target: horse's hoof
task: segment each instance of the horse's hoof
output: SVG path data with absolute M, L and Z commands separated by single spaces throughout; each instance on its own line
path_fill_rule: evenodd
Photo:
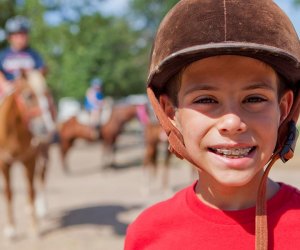
M 44 197 L 37 197 L 36 202 L 35 200 L 35 205 L 36 211 L 38 218 L 45 218 L 47 214 L 47 210 L 48 212 L 46 201 Z
M 7 226 L 5 227 L 3 232 L 5 237 L 6 238 L 10 240 L 12 240 L 16 238 L 17 234 L 16 230 L 14 226 L 8 225 L 10 226 Z

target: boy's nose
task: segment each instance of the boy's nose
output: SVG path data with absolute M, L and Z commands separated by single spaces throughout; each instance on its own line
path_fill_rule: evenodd
M 217 124 L 217 127 L 220 133 L 229 135 L 232 134 L 236 134 L 245 132 L 247 128 L 247 126 L 241 119 L 241 117 L 236 114 L 232 113 L 228 113 L 230 114 L 226 114 L 221 117 Z

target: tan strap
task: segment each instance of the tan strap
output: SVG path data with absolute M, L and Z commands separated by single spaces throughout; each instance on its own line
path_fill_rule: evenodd
M 274 154 L 272 158 L 267 167 L 262 177 L 260 185 L 258 191 L 258 193 L 256 205 L 256 226 L 255 230 L 256 234 L 256 250 L 267 250 L 268 248 L 268 232 L 267 215 L 266 194 L 266 186 L 269 172 L 274 163 L 280 158 L 278 154 Z
M 194 162 L 187 151 L 185 147 L 183 138 L 179 130 L 173 125 L 164 112 L 161 107 L 153 91 L 149 86 L 147 90 L 148 97 L 150 102 L 161 125 L 165 131 L 168 137 L 169 145 L 170 143 L 169 148 L 170 152 L 174 153 L 178 158 L 183 159 L 183 158 L 189 161 L 193 165 L 198 167 Z

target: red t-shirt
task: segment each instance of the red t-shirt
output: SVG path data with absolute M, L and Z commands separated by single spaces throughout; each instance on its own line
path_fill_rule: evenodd
M 212 208 L 202 203 L 197 197 L 194 191 L 194 184 L 178 192 L 175 196 L 168 200 L 159 203 L 145 210 L 128 228 L 125 243 L 125 250 L 141 250 L 145 249 L 168 250 L 184 249 L 191 250 L 222 250 L 226 249 L 231 250 L 255 250 L 255 207 L 247 209 L 235 211 L 225 211 Z M 291 250 L 300 249 L 300 191 L 295 188 L 281 183 L 281 188 L 277 194 L 267 202 L 268 212 L 269 249 L 280 250 Z

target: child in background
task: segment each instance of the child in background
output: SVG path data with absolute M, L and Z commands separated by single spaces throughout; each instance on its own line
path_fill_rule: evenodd
M 104 96 L 103 97 L 102 88 L 102 80 L 99 78 L 95 78 L 91 80 L 90 86 L 87 90 L 86 93 L 85 102 L 84 104 L 85 108 L 89 113 L 89 124 L 93 127 L 97 127 L 100 123 L 100 117 L 102 109 Z

